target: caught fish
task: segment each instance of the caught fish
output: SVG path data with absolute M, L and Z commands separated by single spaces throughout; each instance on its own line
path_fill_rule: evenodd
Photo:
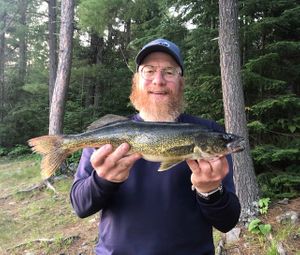
M 115 148 L 125 142 L 130 145 L 130 149 L 129 153 L 140 153 L 144 159 L 156 162 L 161 162 L 159 171 L 167 170 L 179 163 L 187 159 L 211 159 L 224 156 L 228 154 L 244 150 L 244 139 L 236 135 L 232 134 L 210 131 L 197 124 L 187 123 L 157 122 L 142 122 L 126 119 L 106 124 L 100 123 L 101 127 L 97 124 L 86 132 L 73 135 L 55 135 L 43 136 L 31 139 L 28 142 L 34 152 L 41 154 L 43 156 L 41 164 L 41 174 L 43 179 L 49 178 L 60 166 L 69 155 L 80 149 L 87 147 L 99 147 L 105 144 L 111 144 Z

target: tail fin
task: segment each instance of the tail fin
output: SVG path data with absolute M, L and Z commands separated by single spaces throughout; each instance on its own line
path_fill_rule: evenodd
M 43 157 L 41 163 L 41 174 L 43 179 L 46 179 L 53 175 L 54 173 L 60 166 L 70 153 L 69 153 L 68 149 L 64 148 L 63 145 L 63 138 L 62 136 L 58 136 L 52 135 L 54 136 L 44 136 L 33 138 L 28 141 L 28 144 L 31 146 L 33 151 L 42 155 Z

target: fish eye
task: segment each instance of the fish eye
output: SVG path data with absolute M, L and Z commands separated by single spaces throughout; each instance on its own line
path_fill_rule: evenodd
M 234 136 L 230 134 L 223 134 L 222 136 L 224 140 L 228 141 L 231 140 L 229 141 L 234 140 Z
M 229 135 L 227 134 L 223 134 L 222 137 L 226 140 L 230 139 L 229 138 Z

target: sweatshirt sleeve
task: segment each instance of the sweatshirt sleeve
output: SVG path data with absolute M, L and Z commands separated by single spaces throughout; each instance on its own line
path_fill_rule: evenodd
M 232 161 L 231 156 L 226 156 L 229 164 L 229 172 L 222 182 L 223 187 L 224 189 L 221 198 L 213 203 L 209 203 L 196 194 L 197 200 L 201 208 L 202 212 L 204 216 L 215 228 L 224 233 L 230 231 L 237 223 L 239 219 L 241 208 L 239 200 L 235 193 L 235 190 L 233 180 L 233 165 Z
M 237 223 L 239 219 L 241 209 L 239 201 L 237 197 L 234 193 L 228 191 L 224 187 L 224 192 L 220 200 L 212 204 L 204 203 L 198 195 L 197 198 L 199 204 L 200 204 L 202 212 L 204 216 L 213 227 L 224 233 L 229 231 L 234 228 Z
M 83 150 L 81 158 L 79 164 L 70 193 L 70 197 L 71 203 L 77 215 L 81 218 L 87 217 L 95 213 L 108 206 L 110 199 L 119 187 L 121 183 L 113 183 L 101 178 L 97 175 L 90 162 L 90 158 L 95 149 L 87 148 Z

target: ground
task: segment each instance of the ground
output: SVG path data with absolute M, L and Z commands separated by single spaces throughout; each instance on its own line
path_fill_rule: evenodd
M 45 186 L 31 190 L 35 185 L 39 184 L 41 180 L 39 174 L 39 159 L 35 157 L 28 157 L 16 160 L 4 158 L 0 159 L 0 239 L 0 255 L 10 254 L 35 255 L 53 254 L 68 255 L 86 255 L 93 254 L 93 250 L 97 240 L 97 236 L 99 217 L 97 214 L 84 219 L 79 219 L 75 214 L 70 204 L 69 197 L 69 191 L 72 181 L 71 177 L 56 179 L 53 185 L 55 188 L 55 192 Z M 300 226 L 299 222 L 293 225 L 290 224 L 282 225 L 276 222 L 276 216 L 280 215 L 287 211 L 292 210 L 300 212 L 300 197 L 289 201 L 288 205 L 283 205 L 276 203 L 271 204 L 266 216 L 259 216 L 263 223 L 271 224 L 272 228 L 272 234 L 267 237 L 261 235 L 253 234 L 243 228 L 241 238 L 238 242 L 226 245 L 227 254 L 259 255 L 264 254 L 268 255 L 277 254 L 275 250 L 277 244 L 281 243 L 287 255 L 300 255 Z M 221 235 L 215 231 L 216 243 L 218 243 Z
M 300 255 L 300 218 L 296 224 L 291 224 L 288 222 L 285 224 L 281 224 L 277 222 L 276 217 L 284 214 L 289 211 L 294 211 L 300 213 L 300 198 L 296 198 L 289 200 L 288 204 L 284 205 L 277 202 L 271 203 L 270 207 L 266 215 L 258 217 L 265 224 L 270 224 L 272 228 L 271 233 L 266 237 L 262 235 L 253 234 L 249 233 L 248 229 L 243 228 L 240 240 L 233 244 L 227 246 L 227 255 L 259 255 L 263 254 L 268 255 L 283 255 L 281 254 L 290 255 Z M 276 251 L 280 242 L 285 253 L 280 254 Z

